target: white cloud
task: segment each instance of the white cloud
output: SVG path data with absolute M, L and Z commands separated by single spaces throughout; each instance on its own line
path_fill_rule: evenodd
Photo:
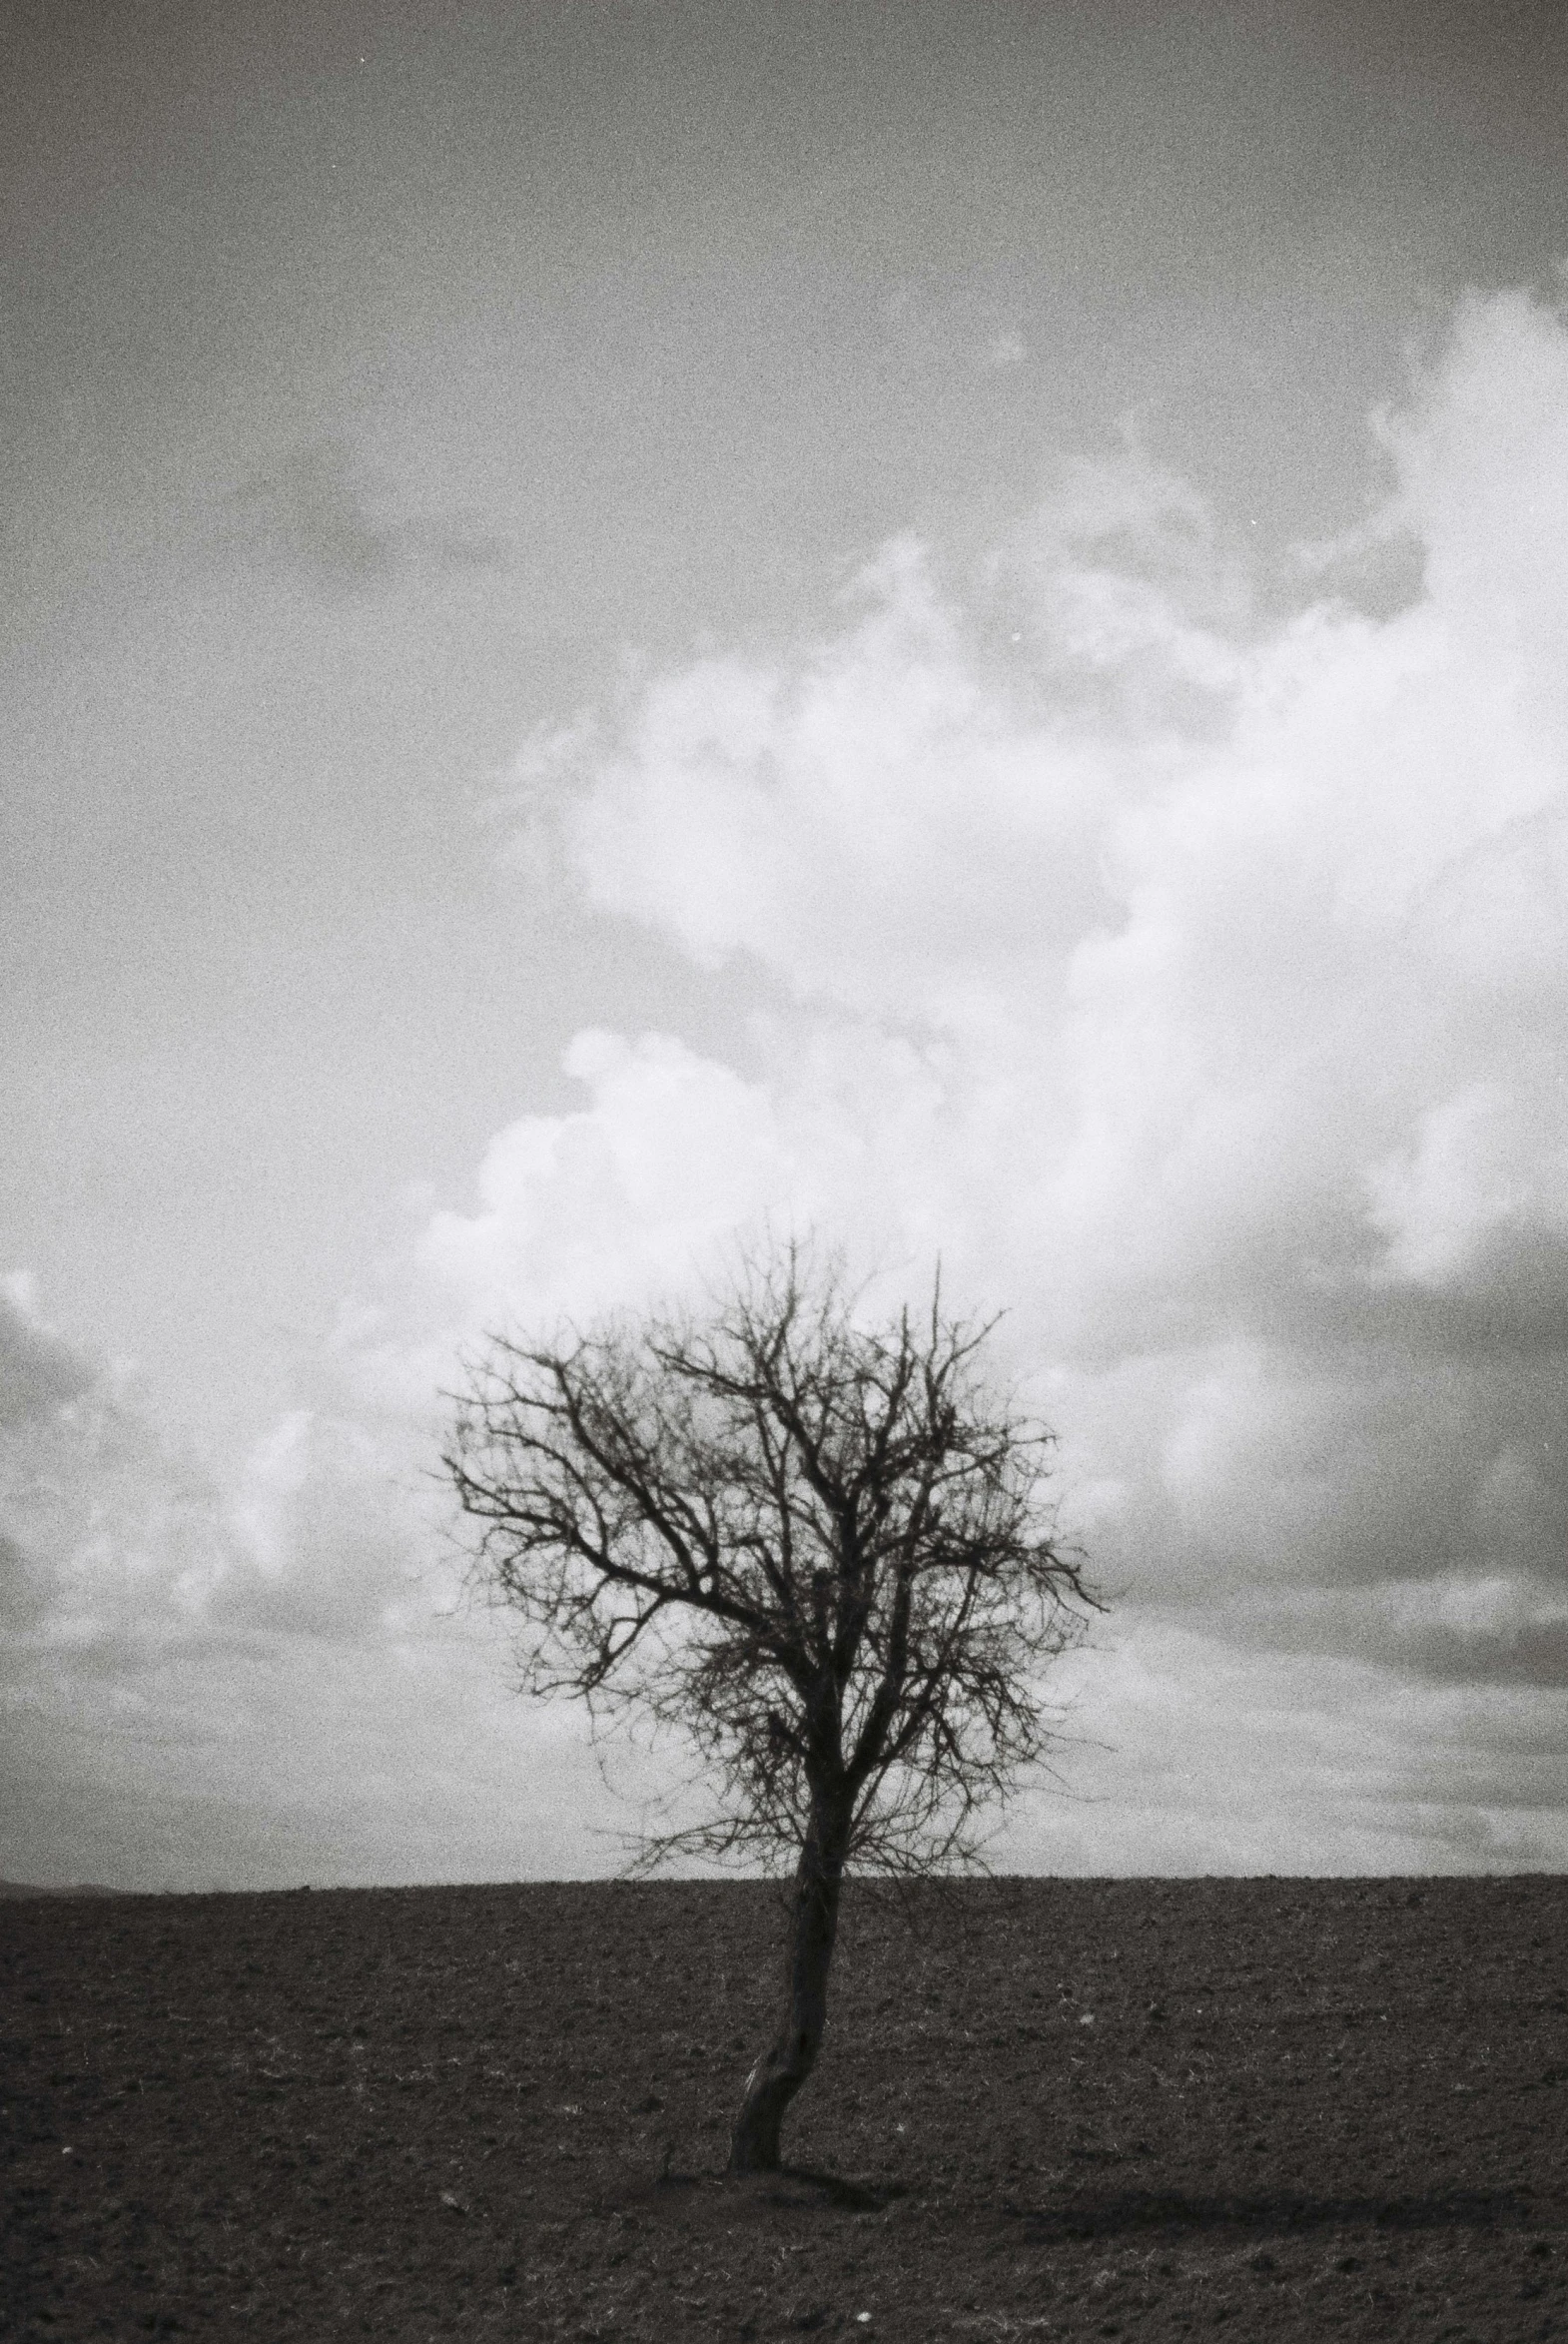
M 860 575 L 835 629 L 791 660 L 711 656 L 639 686 L 581 764 L 563 835 L 593 902 L 658 928 L 710 967 L 747 953 L 797 1006 L 758 1034 L 762 1079 L 685 1066 L 688 1099 L 745 1091 L 744 1144 L 704 1105 L 676 1138 L 629 1088 L 595 1087 L 598 1146 L 612 1158 L 674 1147 L 692 1182 L 690 1213 L 655 1215 L 674 1263 L 759 1201 L 813 1214 L 898 1258 L 944 1249 L 964 1284 L 1014 1302 L 1013 1353 L 1040 1372 L 1107 1576 L 1130 1587 L 1135 1616 L 1176 1606 L 1223 1638 L 1213 1598 L 1224 1589 L 1238 1651 L 1314 1652 L 1313 1667 L 1376 1665 L 1406 1684 L 1466 1681 L 1547 1700 L 1568 1675 L 1560 1620 L 1568 1531 L 1560 1404 L 1568 1345 L 1568 661 L 1559 624 L 1568 577 L 1568 334 L 1548 310 L 1515 296 L 1465 305 L 1445 359 L 1383 433 L 1397 472 L 1386 525 L 1415 535 L 1425 582 L 1410 606 L 1383 618 L 1327 601 L 1264 624 L 1198 499 L 1134 445 L 1118 466 L 1077 469 L 976 583 L 954 586 L 918 544 L 897 541 Z M 542 1176 L 524 1168 L 523 1192 L 471 1226 L 493 1254 L 533 1215 L 562 1226 Z
M 566 1070 L 591 1090 L 592 1108 L 566 1117 L 523 1117 L 492 1141 L 479 1172 L 480 1211 L 470 1216 L 445 1211 L 433 1217 L 420 1249 L 426 1266 L 490 1311 L 503 1302 L 534 1315 L 602 1306 L 662 1275 L 684 1273 L 694 1244 L 755 1211 L 785 1186 L 774 1109 L 766 1092 L 661 1036 L 646 1036 L 636 1046 L 603 1032 L 579 1034 L 566 1056 Z
M 1408 1153 L 1371 1168 L 1372 1217 L 1388 1238 L 1379 1274 L 1436 1290 L 1500 1280 L 1508 1261 L 1519 1256 L 1526 1277 L 1548 1270 L 1560 1281 L 1568 1252 L 1568 1156 L 1557 1086 L 1512 1090 L 1488 1081 L 1469 1084 L 1421 1116 L 1416 1142 Z
M 7 1603 L 23 1637 L 6 1696 L 64 1785 L 52 1811 L 90 1829 L 93 1747 L 143 1753 L 114 1778 L 189 1817 L 188 1877 L 234 1804 L 237 1864 L 326 1865 L 355 1877 L 591 1866 L 581 1749 L 566 1722 L 507 1708 L 494 1651 L 434 1612 L 447 1597 L 418 1480 L 457 1350 L 491 1324 L 583 1315 L 684 1281 L 736 1229 L 818 1223 L 899 1278 L 942 1254 L 953 1294 L 1012 1306 L 999 1339 L 1062 1432 L 1063 1501 L 1118 1609 L 1075 1675 L 1082 1732 L 1114 1746 L 1069 1768 L 1087 1802 L 1020 1809 L 1004 1851 L 1071 1869 L 1366 1869 L 1564 1862 L 1563 1691 L 1568 1682 L 1568 1091 L 1559 1071 L 1568 992 L 1568 331 L 1543 307 L 1511 297 L 1465 305 L 1446 356 L 1382 432 L 1396 473 L 1383 529 L 1407 531 L 1425 561 L 1420 592 L 1390 616 L 1325 601 L 1265 620 L 1202 501 L 1133 441 L 1114 465 L 1075 467 L 976 577 L 957 580 L 907 538 L 868 563 L 820 640 L 769 660 L 712 652 L 535 741 L 526 854 L 559 856 L 600 911 L 653 926 L 712 970 L 744 954 L 776 987 L 743 1072 L 660 1035 L 581 1035 L 567 1060 L 581 1103 L 511 1123 L 489 1146 L 471 1208 L 433 1212 L 415 1246 L 340 1318 L 323 1401 L 280 1422 L 222 1496 L 194 1486 L 17 1291 L 0 1323 L 0 1396 L 11 1463 Z M 500 1785 L 543 1753 L 569 1796 L 510 1822 Z
M 1099 490 L 1079 475 L 964 608 L 940 591 L 921 549 L 902 541 L 862 575 L 843 628 L 786 666 L 710 658 L 646 687 L 588 773 L 565 824 L 588 891 L 602 908 L 660 926 L 701 959 L 747 951 L 820 1013 L 816 1049 L 865 1026 L 909 1039 L 941 1081 L 955 1147 L 981 1112 L 1017 1153 L 999 1168 L 990 1209 L 1015 1235 L 999 1265 L 1014 1280 L 1026 1212 L 1096 1308 L 1134 1286 L 1156 1320 L 1176 1288 L 1186 1330 L 1250 1307 L 1265 1272 L 1318 1318 L 1325 1291 L 1355 1302 L 1369 1277 L 1445 1290 L 1490 1231 L 1522 1229 L 1543 1259 L 1560 1241 L 1568 1165 L 1568 1100 L 1555 1063 L 1568 992 L 1568 715 L 1558 617 L 1568 339 L 1548 314 L 1514 299 L 1466 309 L 1448 364 L 1389 437 L 1401 467 L 1396 509 L 1429 543 L 1429 589 L 1415 606 L 1382 622 L 1327 604 L 1266 630 L 1227 592 L 1200 506 L 1137 452 Z M 1039 654 L 1024 672 L 996 657 L 1000 608 L 1029 618 Z M 1116 696 L 1074 699 L 1086 668 Z M 1155 687 L 1202 684 L 1202 705 Z M 1107 544 L 1147 573 L 1108 567 Z M 781 1056 L 774 1094 L 799 1081 Z
M 1011 1867 L 1080 1873 L 1242 1874 L 1560 1870 L 1568 1856 L 1568 1826 L 1561 1795 L 1561 1722 L 1535 1689 L 1401 1680 L 1370 1658 L 1245 1646 L 1185 1624 L 1139 1620 L 1122 1634 L 1115 1649 L 1076 1669 L 1085 1698 L 1067 1728 L 1083 1738 L 1068 1754 L 1065 1797 L 1022 1804 L 994 1853 Z
M 611 1860 L 584 1829 L 600 1791 L 592 1759 L 571 1720 L 529 1724 L 507 1699 L 502 1658 L 485 1624 L 454 1611 L 455 1577 L 434 1540 L 415 1447 L 364 1410 L 334 1417 L 294 1411 L 255 1447 L 228 1497 L 160 1438 L 123 1378 L 77 1350 L 39 1318 L 29 1280 L 9 1280 L 0 1302 L 0 1876 L 186 1888 L 470 1877 L 605 1868 Z

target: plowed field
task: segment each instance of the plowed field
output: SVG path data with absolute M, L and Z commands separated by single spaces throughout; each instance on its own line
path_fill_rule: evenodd
M 1000 1882 L 921 1892 L 909 1910 L 853 1894 L 841 1937 L 829 2045 L 787 2135 L 798 2168 L 775 2181 L 721 2181 L 731 2109 L 772 2018 L 779 1915 L 774 1892 L 754 1885 L 559 1886 L 12 1903 L 0 1908 L 0 2154 L 5 2158 L 0 2338 L 352 2338 L 773 2339 L 820 2332 L 892 2340 L 1117 2337 L 1535 2339 L 1568 2334 L 1568 1881 L 1535 1879 L 1410 1882 Z

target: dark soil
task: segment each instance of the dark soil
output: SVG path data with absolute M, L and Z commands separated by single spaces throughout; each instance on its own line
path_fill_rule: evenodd
M 799 2168 L 773 2181 L 723 2182 L 729 2118 L 771 2016 L 779 1907 L 761 1886 L 583 1886 L 7 1903 L 0 1915 L 2 2338 L 424 2338 L 773 2339 L 817 2332 L 902 2340 L 1109 2337 L 1535 2339 L 1568 2334 L 1568 1880 L 992 1884 L 920 1892 L 911 1914 L 858 1892 L 842 1929 L 830 2042 L 788 2134 Z

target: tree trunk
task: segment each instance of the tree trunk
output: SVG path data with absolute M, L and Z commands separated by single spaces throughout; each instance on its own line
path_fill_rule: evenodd
M 772 2045 L 752 2069 L 732 2135 L 728 2172 L 735 2174 L 778 2170 L 780 2162 L 780 2133 L 786 2110 L 815 2065 L 825 2026 L 827 1986 L 836 1934 L 844 1860 L 841 1834 L 823 1831 L 816 1817 L 801 1853 L 793 1893 L 787 1973 L 788 1999 L 784 2023 Z

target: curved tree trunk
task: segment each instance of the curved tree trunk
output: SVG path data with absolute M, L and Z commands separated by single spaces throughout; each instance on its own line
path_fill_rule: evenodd
M 814 2066 L 825 2028 L 827 1985 L 837 1928 L 844 1860 L 842 1834 L 822 1830 L 816 1820 L 801 1853 L 793 1892 L 788 1962 L 788 2001 L 784 2022 L 772 2045 L 751 2071 L 733 2132 L 728 2170 L 732 2175 L 779 2169 L 781 2127 L 788 2107 Z

